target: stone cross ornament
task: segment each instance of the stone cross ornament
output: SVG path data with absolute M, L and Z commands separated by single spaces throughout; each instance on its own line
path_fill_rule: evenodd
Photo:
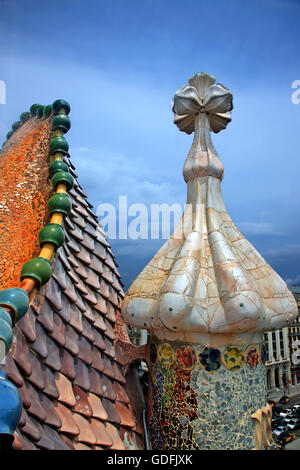
M 173 102 L 174 122 L 182 132 L 194 133 L 193 142 L 183 168 L 183 175 L 187 185 L 187 201 L 182 219 L 172 235 L 138 276 L 126 293 L 122 311 L 123 317 L 128 324 L 148 330 L 151 336 L 150 350 L 152 387 L 155 391 L 150 424 L 153 445 L 161 449 L 174 448 L 174 441 L 178 449 L 249 449 L 255 446 L 253 413 L 266 405 L 265 371 L 266 351 L 263 339 L 264 332 L 287 326 L 297 315 L 297 305 L 286 284 L 239 231 L 227 212 L 220 189 L 224 168 L 211 140 L 211 131 L 216 133 L 224 129 L 231 120 L 230 113 L 233 107 L 231 92 L 207 73 L 196 73 L 185 86 L 175 93 Z
M 208 74 L 197 74 L 189 80 L 189 85 L 182 88 L 175 93 L 173 104 L 173 111 L 175 115 L 174 122 L 180 130 L 190 134 L 195 131 L 195 126 L 196 116 L 200 113 L 206 113 L 208 118 L 211 130 L 216 133 L 225 128 L 231 120 L 230 113 L 233 108 L 232 99 L 232 95 L 229 89 L 220 84 L 216 84 L 216 79 Z

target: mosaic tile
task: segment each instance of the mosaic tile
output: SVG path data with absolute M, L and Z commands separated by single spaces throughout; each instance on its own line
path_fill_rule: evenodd
M 199 353 L 199 361 L 201 366 L 207 371 L 213 371 L 219 369 L 221 365 L 221 353 L 219 349 L 210 347 L 203 347 Z
M 159 350 L 158 352 L 160 365 L 164 368 L 170 366 L 174 361 L 174 352 L 171 346 L 167 343 L 162 343 L 164 344 L 160 345 Z
M 244 353 L 242 349 L 240 347 L 234 346 L 230 346 L 226 347 L 223 353 L 223 362 L 226 368 L 232 371 L 234 371 L 239 369 L 244 365 L 245 359 Z
M 196 356 L 194 348 L 191 346 L 184 346 L 179 349 L 176 350 L 175 355 L 176 360 L 179 366 L 184 369 L 189 370 L 193 369 L 195 365 L 196 361 Z
M 245 353 L 245 361 L 246 365 L 250 368 L 255 368 L 257 365 L 259 361 L 259 353 L 256 346 L 254 345 L 252 345 L 248 347 Z

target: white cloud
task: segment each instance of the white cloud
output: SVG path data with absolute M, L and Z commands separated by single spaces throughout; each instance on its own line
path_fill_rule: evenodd
M 299 259 L 300 255 L 300 245 L 298 244 L 287 244 L 285 245 L 281 245 L 276 248 L 275 248 L 264 250 L 264 256 L 269 258 L 293 258 L 293 262 L 295 259 Z M 290 263 L 290 259 L 288 260 Z
M 141 203 L 147 205 L 153 203 L 175 203 L 184 204 L 185 200 L 185 193 L 178 190 L 178 185 L 173 182 L 167 175 L 158 171 L 157 167 L 153 167 L 152 163 L 139 157 L 137 154 L 128 156 L 117 152 L 109 151 L 102 149 L 90 149 L 83 151 L 78 148 L 71 148 L 70 153 L 78 175 L 80 175 L 80 182 L 93 188 L 93 199 L 102 202 L 116 203 L 119 196 L 127 196 L 128 200 L 128 204 L 137 203 Z
M 289 278 L 285 279 L 285 281 L 289 286 L 296 285 L 300 285 L 300 275 L 298 275 L 292 278 Z
M 134 256 L 143 258 L 148 257 L 152 258 L 154 255 L 165 241 L 166 240 L 127 240 L 123 242 L 119 241 L 115 241 L 113 245 L 114 251 L 119 256 L 132 256 L 134 253 Z
M 270 235 L 281 236 L 282 234 L 281 232 L 276 229 L 272 223 L 266 222 L 238 222 L 236 224 L 240 231 L 243 233 L 251 235 Z

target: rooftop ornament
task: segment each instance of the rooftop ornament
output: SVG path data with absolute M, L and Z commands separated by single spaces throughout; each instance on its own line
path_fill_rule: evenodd
M 194 139 L 182 171 L 187 185 L 187 204 L 180 223 L 171 236 L 140 274 L 128 290 L 123 305 L 122 314 L 127 324 L 149 330 L 151 337 L 150 349 L 152 382 L 155 390 L 152 416 L 150 422 L 153 446 L 160 449 L 175 448 L 171 436 L 171 427 L 190 437 L 177 440 L 178 448 L 194 448 L 245 449 L 254 447 L 254 423 L 251 415 L 266 404 L 265 371 L 266 350 L 263 341 L 263 332 L 286 327 L 297 315 L 297 305 L 286 284 L 237 229 L 227 212 L 220 189 L 224 168 L 211 140 L 211 131 L 217 133 L 224 129 L 231 120 L 232 95 L 229 89 L 216 82 L 215 78 L 206 73 L 196 73 L 185 86 L 176 92 L 173 101 L 174 122 L 180 130 L 189 134 L 194 133 Z M 161 422 L 171 422 L 167 431 Z M 167 390 L 175 390 L 171 400 Z M 231 417 L 226 428 L 226 415 Z M 223 417 L 217 410 L 223 409 Z M 187 369 L 191 373 L 187 380 Z M 205 385 L 200 385 L 205 378 Z
M 263 331 L 281 328 L 294 318 L 297 310 L 294 298 L 283 281 L 239 231 L 228 214 L 222 196 L 220 186 L 224 170 L 220 159 L 212 143 L 210 132 L 218 132 L 226 127 L 231 120 L 230 113 L 233 107 L 231 92 L 208 74 L 198 73 L 189 80 L 189 84 L 175 93 L 173 105 L 174 122 L 180 130 L 189 134 L 194 131 L 194 139 L 183 169 L 184 178 L 187 184 L 187 208 L 179 225 L 173 234 L 139 275 L 127 292 L 123 308 L 123 316 L 130 325 L 148 329 L 160 340 L 186 340 L 199 343 L 227 344 L 229 340 L 244 344 L 260 338 Z

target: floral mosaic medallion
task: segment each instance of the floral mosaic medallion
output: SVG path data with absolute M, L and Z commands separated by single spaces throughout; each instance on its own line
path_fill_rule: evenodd
M 158 356 L 159 354 L 160 367 L 165 368 L 171 365 L 174 361 L 174 352 L 170 344 L 166 343 L 160 344 Z
M 200 365 L 207 371 L 214 371 L 220 368 L 221 364 L 221 353 L 219 349 L 204 346 L 199 353 L 199 357 Z
M 263 344 L 261 344 L 260 349 L 260 360 L 263 365 L 264 365 L 267 359 L 267 353 L 266 346 L 263 342 Z
M 223 362 L 225 366 L 228 370 L 234 371 L 239 369 L 244 365 L 245 359 L 244 353 L 242 349 L 240 347 L 234 346 L 230 346 L 226 347 L 223 353 Z
M 194 349 L 192 346 L 184 346 L 179 349 L 176 350 L 176 361 L 180 366 L 182 368 L 186 370 L 190 370 L 194 368 L 196 361 L 196 357 Z
M 259 361 L 259 353 L 256 346 L 254 345 L 248 346 L 245 353 L 245 361 L 247 366 L 251 369 L 256 368 L 257 365 Z
M 152 364 L 155 364 L 157 360 L 158 355 L 157 348 L 155 344 L 156 343 L 150 343 L 150 360 Z

